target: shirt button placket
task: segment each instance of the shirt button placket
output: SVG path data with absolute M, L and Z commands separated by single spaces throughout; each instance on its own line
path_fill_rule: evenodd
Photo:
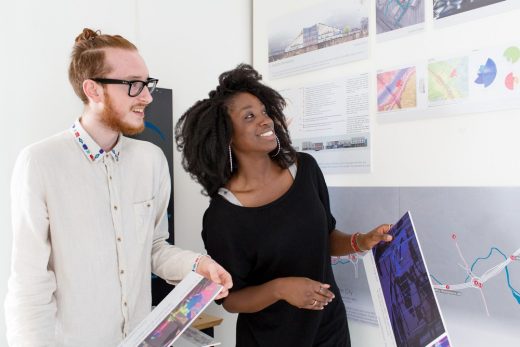
M 113 171 L 116 164 L 108 154 L 105 158 L 110 198 L 110 202 L 112 206 L 112 218 L 114 229 L 114 234 L 117 240 L 116 244 L 117 258 L 119 266 L 119 276 L 121 288 L 121 308 L 124 320 L 122 330 L 124 336 L 128 335 L 128 310 L 127 293 L 125 274 L 125 268 L 126 264 L 125 261 L 121 230 L 121 211 L 117 187 L 118 181 L 116 176 Z

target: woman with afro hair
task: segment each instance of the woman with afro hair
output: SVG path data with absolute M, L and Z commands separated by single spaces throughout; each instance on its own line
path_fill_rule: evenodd
M 335 220 L 330 211 L 328 192 L 322 172 L 311 155 L 296 152 L 292 147 L 283 110 L 286 102 L 279 93 L 261 82 L 261 75 L 249 65 L 242 64 L 220 75 L 219 84 L 206 99 L 197 102 L 185 112 L 176 125 L 176 143 L 183 156 L 182 163 L 185 169 L 203 188 L 203 192 L 212 199 L 204 215 L 202 235 L 207 252 L 231 273 L 234 284 L 228 297 L 220 301 L 228 312 L 239 313 L 236 330 L 236 346 L 351 346 L 345 310 L 332 270 L 330 257 L 368 250 L 381 241 L 390 241 L 389 224 L 382 225 L 365 234 L 345 234 L 336 229 Z

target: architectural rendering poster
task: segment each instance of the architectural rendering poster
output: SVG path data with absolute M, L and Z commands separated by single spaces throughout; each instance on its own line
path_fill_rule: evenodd
M 368 48 L 369 20 L 370 0 L 347 1 L 339 0 L 330 0 L 317 5 L 289 13 L 277 18 L 273 17 L 268 24 L 268 58 L 270 78 L 273 79 L 368 58 Z
M 324 172 L 329 173 L 365 173 L 370 172 L 370 131 L 368 90 L 369 74 L 365 73 L 353 75 L 339 79 L 280 91 L 286 100 L 288 105 L 285 111 L 289 124 L 289 129 L 295 150 L 306 152 L 314 156 Z
M 338 219 L 338 229 L 349 233 L 355 231 L 367 231 L 382 223 L 395 223 L 407 211 L 411 212 L 415 229 L 451 343 L 458 347 L 491 346 L 516 346 L 520 340 L 520 236 L 517 230 L 517 221 L 520 214 L 520 187 L 360 187 L 356 188 L 338 187 L 329 187 L 332 214 Z M 356 288 L 369 287 L 367 283 L 352 283 L 352 281 L 367 282 L 367 278 L 359 270 L 356 278 L 353 273 L 354 267 L 345 261 L 344 271 L 351 271 L 348 277 L 335 277 L 341 293 L 349 295 L 348 300 L 356 303 L 356 308 L 373 306 L 373 301 Z M 369 342 L 352 340 L 352 344 L 380 346 L 384 344 L 378 329 L 374 328 L 370 318 L 365 323 L 373 332 Z M 362 310 L 368 318 L 377 308 Z M 341 264 L 332 258 L 333 270 Z
M 464 23 L 468 21 L 481 18 L 487 16 L 505 12 L 520 7 L 520 2 L 517 0 L 433 0 L 433 14 L 435 25 L 440 26 Z
M 455 57 L 432 59 L 427 62 L 385 70 L 379 70 L 376 76 L 377 80 L 377 101 L 378 113 L 381 118 L 410 117 L 421 117 L 451 115 L 466 113 L 474 113 L 515 108 L 520 108 L 520 45 L 506 45 L 492 49 L 477 50 Z
M 424 0 L 407 0 L 403 1 L 387 0 L 378 0 L 375 2 L 376 10 L 376 29 L 378 42 L 379 41 L 396 38 L 405 36 L 411 33 L 424 30 L 425 12 Z

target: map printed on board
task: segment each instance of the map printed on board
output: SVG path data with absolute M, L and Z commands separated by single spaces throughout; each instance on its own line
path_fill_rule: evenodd
M 378 111 L 383 112 L 385 111 L 398 110 L 417 107 L 417 82 L 416 67 L 409 67 L 391 71 L 381 72 L 377 74 L 377 91 Z
M 414 224 L 429 273 L 452 344 L 458 347 L 491 346 L 515 346 L 520 339 L 520 235 L 517 231 L 517 220 L 520 213 L 520 187 L 359 187 L 355 188 L 339 187 L 329 187 L 331 210 L 337 221 L 337 229 L 350 233 L 354 231 L 368 231 L 381 223 L 394 223 L 405 211 L 412 211 Z M 373 304 L 372 300 L 367 299 L 363 287 L 369 285 L 365 274 L 359 270 L 357 279 L 353 274 L 352 264 L 338 264 L 333 257 L 332 262 L 336 280 L 342 294 L 351 294 L 344 303 L 354 302 L 356 310 Z M 350 317 L 347 308 L 347 318 L 359 324 L 364 324 L 373 336 L 379 335 L 379 328 L 375 328 L 371 321 Z M 365 308 L 363 312 L 368 315 L 376 311 Z M 366 260 L 359 258 L 357 266 Z M 353 338 L 352 343 L 364 343 Z
M 439 102 L 447 102 L 467 98 L 468 96 L 469 83 L 468 78 L 468 57 L 464 57 L 432 62 L 428 66 L 428 100 L 431 104 Z

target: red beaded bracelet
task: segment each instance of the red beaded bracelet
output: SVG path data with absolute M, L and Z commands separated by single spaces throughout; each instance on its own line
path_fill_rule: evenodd
M 351 236 L 351 240 L 350 241 L 352 249 L 354 249 L 354 251 L 359 253 L 363 252 L 359 246 L 357 240 L 357 239 L 360 234 L 358 231 Z

